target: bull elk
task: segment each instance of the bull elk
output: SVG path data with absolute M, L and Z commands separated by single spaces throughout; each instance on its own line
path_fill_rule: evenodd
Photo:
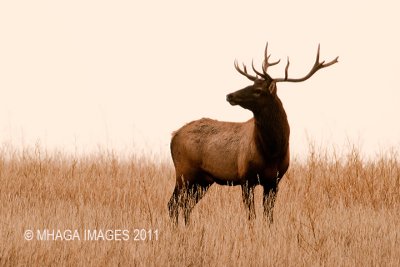
M 318 48 L 315 62 L 308 74 L 301 78 L 288 78 L 289 58 L 286 65 L 284 78 L 272 78 L 267 72 L 269 67 L 277 64 L 281 61 L 269 62 L 268 47 L 267 43 L 261 73 L 251 63 L 255 75 L 249 74 L 245 65 L 242 70 L 235 59 L 234 65 L 236 70 L 254 83 L 225 97 L 231 105 L 238 105 L 251 111 L 254 117 L 247 121 L 242 123 L 218 121 L 206 118 L 190 122 L 173 133 L 170 148 L 176 172 L 176 184 L 168 205 L 170 218 L 178 224 L 179 209 L 183 210 L 185 224 L 189 223 L 189 216 L 191 211 L 213 183 L 224 185 L 240 185 L 242 190 L 242 198 L 248 212 L 249 219 L 255 218 L 254 197 L 254 189 L 257 184 L 263 186 L 263 200 L 264 216 L 271 223 L 273 219 L 273 208 L 276 197 L 278 183 L 287 171 L 289 164 L 289 141 L 290 129 L 285 111 L 281 101 L 277 95 L 277 82 L 302 82 L 308 79 L 319 70 L 332 65 L 338 62 L 338 57 L 327 63 L 319 61 L 320 45 Z

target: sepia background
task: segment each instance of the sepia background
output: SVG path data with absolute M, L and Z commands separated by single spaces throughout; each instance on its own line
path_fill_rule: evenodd
M 398 37 L 399 7 L 394 1 L 365 2 L 359 1 L 311 1 L 271 3 L 267 1 L 117 1 L 0 1 L 0 207 L 0 266 L 94 265 L 103 266 L 400 266 L 400 216 L 400 168 L 399 83 L 397 75 L 400 54 Z M 175 185 L 175 172 L 169 153 L 169 143 L 172 132 L 191 120 L 208 117 L 220 120 L 244 121 L 252 117 L 251 112 L 225 102 L 226 94 L 251 84 L 232 67 L 235 59 L 250 66 L 252 58 L 260 66 L 267 40 L 273 60 L 280 58 L 283 62 L 271 69 L 271 77 L 283 77 L 286 56 L 291 58 L 290 73 L 292 77 L 303 76 L 313 65 L 318 44 L 321 43 L 321 58 L 330 61 L 339 55 L 339 63 L 320 71 L 303 84 L 279 84 L 278 93 L 286 109 L 291 127 L 291 166 L 280 183 L 274 213 L 274 223 L 270 225 L 262 217 L 262 188 L 255 188 L 256 220 L 248 221 L 241 197 L 241 187 L 213 186 L 193 210 L 190 224 L 184 227 L 181 216 L 177 227 L 170 222 L 167 204 Z M 130 241 L 58 241 L 27 240 L 25 232 L 45 229 L 70 230 L 142 229 L 160 231 L 160 240 Z
M 283 77 L 286 56 L 291 58 L 290 76 L 302 76 L 309 71 L 314 61 L 318 43 L 321 43 L 321 59 L 330 60 L 339 55 L 339 63 L 318 73 L 306 82 L 298 84 L 279 84 L 278 93 L 284 104 L 291 127 L 291 147 L 294 155 L 301 156 L 306 152 L 309 138 L 320 144 L 343 146 L 349 140 L 358 144 L 365 155 L 372 155 L 389 146 L 399 146 L 400 127 L 398 122 L 400 93 L 397 72 L 400 60 L 398 29 L 400 22 L 398 14 L 399 7 L 397 1 L 380 1 L 372 4 L 362 1 L 337 1 L 330 3 L 318 1 L 246 1 L 203 1 L 199 3 L 179 1 L 1 1 L 0 7 L 0 141 L 18 146 L 38 144 L 49 149 L 86 152 L 105 147 L 120 150 L 153 151 L 168 153 L 171 133 L 185 123 L 203 117 L 233 121 L 245 121 L 251 117 L 251 112 L 231 106 L 225 100 L 226 94 L 251 84 L 246 78 L 237 73 L 233 66 L 234 58 L 250 66 L 252 58 L 259 67 L 267 40 L 273 59 L 282 59 L 282 64 L 270 69 L 272 77 Z

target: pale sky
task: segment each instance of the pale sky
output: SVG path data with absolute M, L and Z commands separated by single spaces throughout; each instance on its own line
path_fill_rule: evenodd
M 252 58 L 260 67 L 266 41 L 273 59 L 283 59 L 281 64 L 270 69 L 271 77 L 283 77 L 286 57 L 290 57 L 291 63 L 289 75 L 296 77 L 305 75 L 314 63 L 317 46 L 321 43 L 321 59 L 330 60 L 339 55 L 339 63 L 318 72 L 305 83 L 278 84 L 278 93 L 285 107 L 291 128 L 291 153 L 302 156 L 307 150 L 307 136 L 317 143 L 344 145 L 347 139 L 361 146 L 364 153 L 373 154 L 389 146 L 400 147 L 400 103 L 400 82 L 398 76 L 400 57 L 399 29 L 400 21 L 400 5 L 398 1 L 134 1 L 0 1 L 0 142 L 21 145 L 33 145 L 38 142 L 47 149 L 79 150 L 85 152 L 101 147 L 131 151 L 140 150 L 168 152 L 171 133 L 187 122 L 204 117 L 230 121 L 246 121 L 253 114 L 237 106 L 233 107 L 225 100 L 226 94 L 248 86 L 250 82 L 233 68 L 234 58 L 250 66 Z

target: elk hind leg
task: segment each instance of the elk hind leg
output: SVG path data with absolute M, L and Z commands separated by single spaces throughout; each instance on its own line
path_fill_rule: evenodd
M 168 207 L 170 219 L 176 224 L 178 224 L 179 208 L 179 204 L 181 197 L 182 189 L 177 183 L 170 199 L 168 203 Z
M 189 224 L 189 220 L 190 214 L 193 209 L 195 206 L 201 199 L 205 194 L 212 183 L 201 181 L 203 182 L 198 182 L 194 183 L 187 187 L 186 195 L 185 199 L 185 203 L 183 207 L 185 224 L 187 225 Z

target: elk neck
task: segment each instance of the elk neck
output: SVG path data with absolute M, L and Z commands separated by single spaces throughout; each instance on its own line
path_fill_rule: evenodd
M 287 116 L 280 99 L 276 96 L 268 103 L 255 112 L 254 112 L 254 138 L 258 148 L 265 159 L 278 159 L 283 157 L 286 155 L 289 143 L 290 130 Z

